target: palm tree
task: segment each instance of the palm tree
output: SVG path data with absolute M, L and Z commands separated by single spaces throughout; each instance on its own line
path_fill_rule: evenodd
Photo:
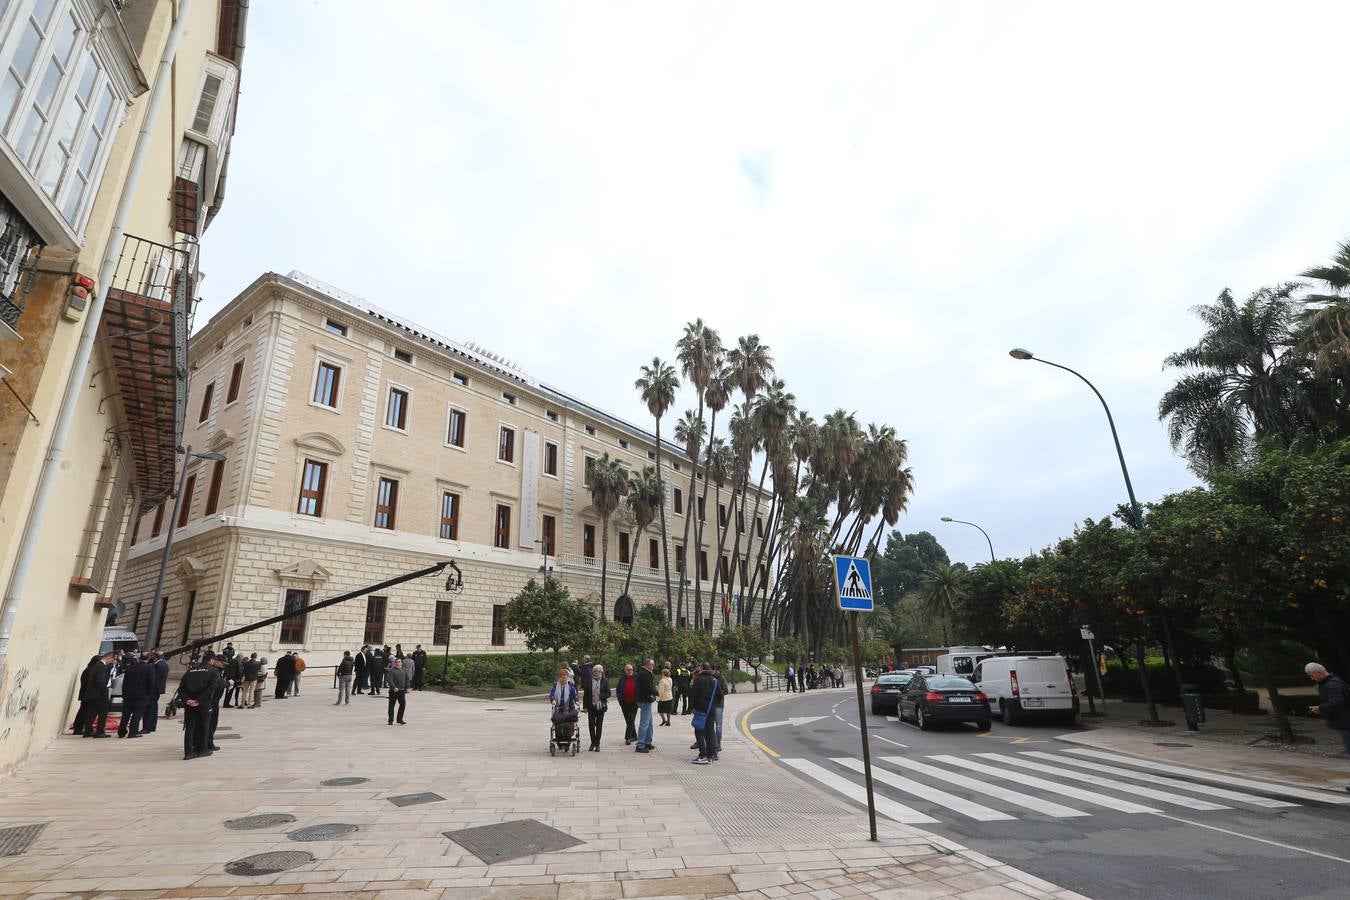
M 628 595 L 633 571 L 636 566 L 637 548 L 641 547 L 645 533 L 657 516 L 660 507 L 661 487 L 653 467 L 647 466 L 639 473 L 629 474 L 627 505 L 634 518 L 636 525 L 636 535 L 633 555 L 625 581 L 623 595 Z
M 1307 344 L 1315 354 L 1318 372 L 1324 376 L 1337 371 L 1343 380 L 1350 369 L 1350 241 L 1340 243 L 1330 265 L 1313 267 L 1301 273 L 1302 277 L 1314 279 L 1323 283 L 1316 291 L 1300 298 L 1307 308 L 1298 316 L 1304 327 Z
M 1226 288 L 1213 304 L 1196 306 L 1193 311 L 1208 327 L 1197 345 L 1167 357 L 1163 367 L 1189 370 L 1164 396 L 1159 405 L 1159 418 L 1166 421 L 1173 450 L 1180 449 L 1193 472 L 1207 479 L 1244 461 L 1259 438 L 1275 438 L 1287 444 L 1308 419 L 1308 398 L 1303 384 L 1307 366 L 1305 358 L 1291 351 L 1295 285 L 1259 289 L 1239 305 Z
M 674 428 L 675 441 L 682 446 L 691 464 L 690 485 L 684 506 L 684 526 L 681 546 L 685 549 L 685 571 L 681 576 L 677 597 L 675 623 L 683 615 L 685 599 L 685 585 L 689 581 L 687 574 L 694 554 L 689 545 L 690 526 L 696 512 L 695 484 L 702 443 L 705 435 L 704 424 L 700 416 L 688 409 Z
M 920 601 L 923 614 L 930 623 L 937 620 L 942 622 L 944 645 L 948 641 L 947 622 L 956 611 L 965 594 L 965 571 L 950 564 L 939 564 L 925 573 L 925 580 L 920 590 Z
M 709 472 L 713 462 L 715 442 L 719 447 L 723 444 L 715 435 L 717 414 L 729 404 L 734 385 L 730 371 L 723 365 L 719 347 L 719 357 L 709 377 L 703 398 L 710 413 L 709 440 L 704 462 L 704 484 L 699 504 L 700 513 L 706 509 L 709 482 L 714 480 Z M 695 575 L 695 628 L 702 628 L 701 580 Z M 704 520 L 701 514 L 696 525 L 696 541 L 699 553 L 703 552 L 703 538 Z M 722 481 L 718 479 L 719 491 L 715 504 L 720 501 L 720 486 Z
M 600 612 L 602 621 L 606 620 L 606 596 L 608 549 L 611 516 L 618 509 L 621 499 L 629 490 L 628 472 L 619 461 L 605 453 L 592 467 L 590 489 L 592 505 L 601 521 L 601 563 Z
M 783 436 L 795 409 L 795 397 L 785 390 L 785 383 L 780 379 L 773 379 L 758 398 L 752 412 L 756 429 L 762 441 L 765 454 L 758 483 L 754 507 L 746 522 L 748 532 L 746 554 L 749 558 L 754 536 L 758 533 L 761 541 L 753 570 L 741 578 L 741 590 L 744 601 L 741 608 L 742 618 L 741 624 L 748 624 L 754 609 L 754 583 L 758 576 L 758 567 L 763 558 L 763 551 L 767 541 L 767 534 L 759 534 L 755 526 L 758 521 L 765 480 L 772 462 L 783 455 Z M 738 533 L 737 552 L 740 545 Z
M 663 361 L 658 357 L 654 357 L 650 365 L 640 367 L 643 375 L 635 381 L 635 388 L 639 390 L 643 401 L 655 421 L 655 458 L 658 482 L 661 486 L 659 509 L 663 563 L 667 601 L 667 620 L 671 620 L 673 613 L 673 599 L 670 580 L 669 549 L 665 508 L 665 492 L 661 469 L 661 419 L 674 402 L 675 393 L 679 386 L 679 380 L 673 367 Z
M 701 429 L 704 421 L 705 401 L 710 384 L 714 378 L 719 377 L 723 364 L 724 352 L 719 334 L 699 318 L 685 326 L 684 333 L 677 343 L 677 358 L 682 372 L 697 393 L 697 407 L 696 418 Z M 702 548 L 703 524 L 701 518 L 694 527 L 696 548 L 691 552 L 688 542 L 688 526 L 694 512 L 687 512 L 684 542 L 687 568 L 692 564 L 688 561 Z M 688 495 L 691 507 L 695 506 L 694 499 L 697 488 L 697 476 L 700 468 L 698 455 L 690 456 L 691 468 Z M 701 584 L 695 563 L 693 579 L 695 595 L 696 619 L 701 605 Z M 681 578 L 678 611 L 683 613 L 686 578 Z M 715 408 L 712 423 L 706 430 L 701 430 L 701 437 L 711 436 L 715 427 Z M 706 501 L 706 471 L 704 496 Z

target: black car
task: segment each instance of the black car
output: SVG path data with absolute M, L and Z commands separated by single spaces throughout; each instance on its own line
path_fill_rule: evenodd
M 896 673 L 880 674 L 870 690 L 871 706 L 872 715 L 880 715 L 888 712 L 892 713 L 896 712 L 898 699 L 913 676 L 909 673 Z
M 992 719 L 991 709 L 987 696 L 970 681 L 964 677 L 921 674 L 912 678 L 899 698 L 898 715 L 902 721 L 912 720 L 923 730 L 929 730 L 935 721 L 975 722 L 981 731 L 990 730 Z

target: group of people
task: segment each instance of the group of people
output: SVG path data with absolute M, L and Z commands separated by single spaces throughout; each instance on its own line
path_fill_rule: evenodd
M 586 714 L 590 743 L 587 751 L 599 753 L 605 718 L 611 697 L 618 703 L 625 721 L 625 747 L 636 744 L 635 752 L 648 753 L 655 749 L 654 728 L 658 726 L 669 727 L 675 715 L 692 715 L 696 741 L 690 748 L 699 752 L 694 764 L 706 764 L 716 760 L 721 749 L 724 698 L 727 691 L 727 683 L 717 663 L 679 664 L 664 663 L 658 674 L 654 659 L 647 659 L 638 667 L 628 663 L 612 688 L 603 667 L 584 656 L 581 662 L 561 667 L 549 693 L 552 722 L 558 739 L 569 740 L 583 710 Z
M 788 662 L 785 672 L 785 688 L 787 692 L 800 692 L 823 688 L 840 688 L 844 686 L 845 678 L 843 666 L 837 664 L 831 665 L 810 663 L 805 666 L 798 666 Z
M 354 678 L 356 695 L 368 692 L 370 696 L 381 696 L 382 690 L 388 696 L 388 724 L 406 724 L 405 717 L 408 690 L 423 690 L 427 655 L 419 643 L 411 653 L 405 654 L 401 645 L 372 648 L 368 644 L 362 646 L 355 655 L 346 650 L 337 667 L 338 695 L 335 705 L 349 704 Z
M 169 663 L 159 651 L 138 653 L 109 651 L 90 659 L 80 676 L 78 696 L 80 703 L 71 731 L 87 738 L 108 738 L 107 725 L 112 699 L 112 686 L 118 677 L 122 678 L 123 713 L 117 730 L 120 738 L 136 738 L 156 732 L 158 721 L 158 704 L 167 687 Z

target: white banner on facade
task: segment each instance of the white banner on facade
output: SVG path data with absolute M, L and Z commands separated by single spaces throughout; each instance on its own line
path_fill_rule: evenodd
M 539 432 L 527 429 L 524 434 L 521 476 L 520 544 L 521 548 L 533 551 L 540 549 L 536 542 L 539 537 L 539 519 L 538 506 L 541 450 Z

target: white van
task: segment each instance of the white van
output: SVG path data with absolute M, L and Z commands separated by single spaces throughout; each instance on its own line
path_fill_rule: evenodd
M 937 659 L 936 674 L 970 678 L 976 670 L 976 666 L 983 660 L 996 654 L 996 652 L 985 647 L 952 647 L 948 653 L 940 655 Z
M 1079 713 L 1078 690 L 1070 675 L 1066 661 L 1062 656 L 1025 656 L 990 656 L 976 666 L 972 680 L 989 698 L 991 710 L 1000 716 L 1005 724 L 1014 724 L 1024 718 L 1052 718 L 1071 724 Z

